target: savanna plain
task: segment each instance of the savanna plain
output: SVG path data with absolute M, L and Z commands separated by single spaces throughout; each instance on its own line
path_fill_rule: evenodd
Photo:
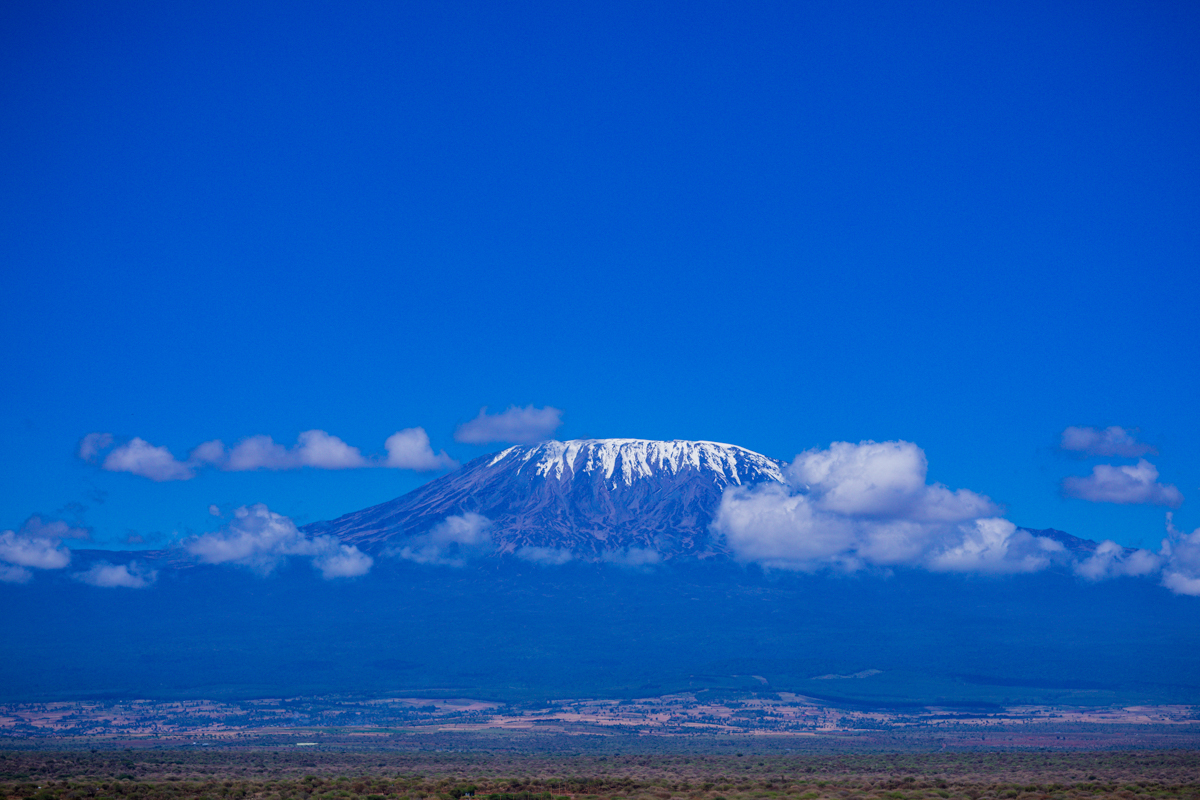
M 329 734 L 322 742 L 220 744 L 207 742 L 163 747 L 143 740 L 94 742 L 97 747 L 65 749 L 48 742 L 13 742 L 17 749 L 0 751 L 0 798 L 7 800 L 458 800 L 848 800 L 1080 800 L 1084 798 L 1200 798 L 1200 752 L 1192 742 L 1175 749 L 1134 749 L 1137 732 L 1109 740 L 1121 749 L 984 749 L 928 750 L 937 740 L 921 736 L 885 741 L 872 737 L 811 741 L 772 737 L 575 736 L 489 732 L 430 734 L 402 750 Z

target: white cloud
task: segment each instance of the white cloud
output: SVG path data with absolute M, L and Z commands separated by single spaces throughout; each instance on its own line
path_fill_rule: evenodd
M 661 554 L 655 550 L 650 548 L 629 547 L 628 549 L 613 551 L 604 551 L 600 557 L 603 562 L 636 569 L 644 569 L 660 563 L 662 559 Z
M 221 467 L 227 471 L 276 470 L 287 470 L 308 467 L 336 470 L 371 466 L 370 462 L 362 456 L 358 448 L 352 447 L 339 438 L 320 430 L 309 430 L 299 434 L 296 444 L 290 449 L 274 442 L 270 436 L 262 435 L 253 436 L 243 440 L 230 450 Z M 203 457 L 216 456 L 218 442 L 210 442 L 200 447 L 208 448 Z
M 435 454 L 430 444 L 429 436 L 423 428 L 417 427 L 398 431 L 386 439 L 385 446 L 387 454 L 385 465 L 389 467 L 425 471 L 458 467 L 457 462 L 450 458 L 443 449 L 439 454 Z
M 492 522 L 478 513 L 468 512 L 461 515 L 450 515 L 432 528 L 428 533 L 415 536 L 404 546 L 390 549 L 385 554 L 420 563 L 462 567 L 469 560 L 487 555 L 495 548 L 491 534 Z
M 296 443 L 290 448 L 275 442 L 269 435 L 254 435 L 240 441 L 229 450 L 221 440 L 206 441 L 194 448 L 186 461 L 177 460 L 166 447 L 159 447 L 137 437 L 111 451 L 103 463 L 104 470 L 132 473 L 158 481 L 191 479 L 200 467 L 215 467 L 225 471 L 292 470 L 307 467 L 330 470 L 381 467 L 427 470 L 457 467 L 457 463 L 443 451 L 435 455 L 424 428 L 401 430 L 386 440 L 387 458 L 381 459 L 364 457 L 359 449 L 322 430 L 308 430 L 299 434 Z M 81 442 L 79 456 L 86 460 L 94 460 L 99 451 L 112 443 L 111 434 L 88 434 Z
M 1174 527 L 1172 514 L 1167 512 L 1167 538 L 1163 541 L 1161 555 L 1164 561 L 1162 576 L 1162 584 L 1175 593 L 1196 596 L 1200 596 L 1200 527 L 1189 534 L 1183 534 Z
M 534 546 L 522 546 L 513 553 L 519 559 L 544 565 L 558 566 L 573 560 L 574 556 L 570 550 L 557 548 Z
M 513 406 L 498 414 L 488 415 L 486 407 L 482 408 L 476 418 L 459 426 L 454 434 L 456 441 L 471 444 L 484 444 L 502 442 L 521 444 L 537 442 L 550 438 L 561 423 L 562 410 L 551 407 L 538 409 L 531 405 L 523 408 Z
M 1055 540 L 1036 536 L 1027 531 L 1021 530 L 1007 520 L 996 518 L 974 520 L 971 524 L 957 526 L 955 530 L 958 541 L 932 555 L 927 561 L 928 569 L 939 571 L 1005 573 L 1032 572 L 1046 568 L 1052 563 L 1053 555 L 1065 553 L 1065 547 Z
M 1151 504 L 1178 507 L 1183 501 L 1183 496 L 1174 485 L 1165 485 L 1157 482 L 1159 474 L 1153 464 L 1141 458 L 1136 466 L 1097 465 L 1093 468 L 1092 475 L 1086 477 L 1070 476 L 1062 481 L 1063 492 L 1068 496 L 1095 502 L 1105 502 L 1121 504 Z
M 96 432 L 88 434 L 82 438 L 79 444 L 78 453 L 79 458 L 91 462 L 97 457 L 99 453 L 111 446 L 113 439 L 112 433 L 105 433 Z
M 1103 429 L 1086 426 L 1069 426 L 1062 432 L 1060 445 L 1061 449 L 1078 452 L 1091 456 L 1137 457 L 1148 454 L 1153 454 L 1157 451 L 1152 447 L 1136 440 L 1135 431 L 1129 431 L 1116 425 Z
M 219 440 L 212 440 L 203 443 L 194 448 L 189 455 L 189 462 L 199 465 L 205 464 L 220 465 L 226 461 L 226 451 L 223 442 Z
M 264 574 L 270 573 L 289 556 L 308 557 L 325 578 L 350 577 L 365 574 L 373 564 L 373 559 L 353 546 L 342 544 L 332 535 L 309 537 L 302 533 L 288 517 L 270 511 L 266 505 L 262 503 L 236 509 L 233 518 L 227 527 L 217 532 L 193 537 L 184 542 L 184 549 L 204 562 L 212 564 L 231 563 L 248 567 Z
M 148 570 L 135 562 L 128 565 L 115 565 L 105 562 L 101 562 L 94 565 L 88 570 L 74 575 L 76 579 L 93 586 L 104 588 L 144 588 L 154 583 L 157 577 L 157 570 Z
M 793 486 L 802 486 L 813 495 L 820 510 L 853 516 L 864 516 L 915 521 L 961 521 L 995 514 L 999 509 L 987 498 L 966 490 L 952 492 L 940 484 L 926 485 L 927 462 L 924 452 L 913 443 L 900 441 L 879 443 L 868 441 L 857 445 L 845 442 L 835 442 L 826 450 L 813 449 L 800 454 L 788 468 L 788 477 Z
M 356 547 L 343 544 L 339 544 L 335 547 L 322 547 L 313 560 L 313 565 L 319 569 L 325 579 L 356 577 L 366 574 L 373 567 L 374 560 Z M 323 542 L 331 537 L 318 537 L 316 541 Z
M 1162 567 L 1162 556 L 1145 549 L 1137 549 L 1130 551 L 1112 540 L 1105 540 L 1099 544 L 1091 556 L 1075 564 L 1074 569 L 1076 574 L 1086 579 L 1094 581 L 1121 576 L 1146 576 L 1158 571 Z
M 802 453 L 784 470 L 790 485 L 768 484 L 729 487 L 724 493 L 712 527 L 723 535 L 737 559 L 770 567 L 811 571 L 829 567 L 852 570 L 865 566 L 913 566 L 938 571 L 1021 572 L 1045 568 L 1064 550 L 1058 542 L 1021 531 L 1009 521 L 995 517 L 999 510 L 987 497 L 967 490 L 952 491 L 941 484 L 926 484 L 927 462 L 923 451 L 912 442 L 863 442 L 856 444 L 841 442 Z
M 46 539 L 72 539 L 87 540 L 91 538 L 89 530 L 78 526 L 73 526 L 64 521 L 58 520 L 45 521 L 39 515 L 33 515 L 22 525 L 20 533 L 25 536 Z
M 52 570 L 65 568 L 72 558 L 69 549 L 60 545 L 63 538 L 89 539 L 89 532 L 85 529 L 71 526 L 61 521 L 46 522 L 37 516 L 31 516 L 18 531 L 10 530 L 0 531 L 0 581 L 24 583 L 33 577 L 32 569 Z
M 114 472 L 126 472 L 159 481 L 187 480 L 193 478 L 195 473 L 189 464 L 177 460 L 166 447 L 152 445 L 138 436 L 128 442 L 113 449 L 104 460 L 103 469 Z

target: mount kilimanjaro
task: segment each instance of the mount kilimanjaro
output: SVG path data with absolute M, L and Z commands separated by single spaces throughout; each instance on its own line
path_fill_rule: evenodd
M 657 441 L 633 439 L 546 441 L 535 445 L 516 446 L 482 457 L 399 498 L 328 521 L 305 526 L 306 534 L 331 534 L 366 551 L 376 551 L 425 533 L 452 515 L 479 514 L 491 522 L 490 533 L 500 555 L 524 547 L 551 547 L 587 556 L 633 548 L 651 548 L 663 556 L 704 558 L 728 553 L 726 546 L 708 531 L 723 491 L 730 486 L 771 482 L 784 483 L 783 462 L 737 446 L 705 441 Z
M 768 483 L 785 484 L 784 462 L 735 445 L 704 441 L 620 439 L 587 439 L 516 446 L 481 457 L 399 498 L 301 529 L 309 535 L 331 535 L 366 552 L 379 553 L 410 544 L 454 516 L 477 515 L 486 521 L 495 556 L 509 554 L 524 548 L 548 548 L 586 559 L 600 559 L 636 548 L 651 551 L 664 560 L 701 560 L 731 556 L 727 543 L 709 528 L 727 487 Z M 1094 551 L 1098 543 L 1051 529 L 1027 531 L 1059 542 L 1073 556 L 1085 557 Z

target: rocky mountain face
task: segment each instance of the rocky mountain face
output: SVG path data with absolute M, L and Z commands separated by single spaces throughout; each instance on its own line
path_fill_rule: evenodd
M 584 556 L 602 556 L 635 548 L 651 548 L 664 557 L 706 557 L 726 553 L 726 548 L 707 530 L 726 486 L 783 481 L 782 462 L 737 446 L 703 441 L 658 441 L 627 439 L 551 441 L 529 446 L 516 446 L 469 462 L 459 470 L 435 480 L 400 498 L 329 521 L 305 527 L 311 534 L 332 534 L 367 551 L 378 551 L 429 532 L 449 517 L 477 513 L 491 522 L 490 535 L 501 553 L 524 547 L 556 548 Z

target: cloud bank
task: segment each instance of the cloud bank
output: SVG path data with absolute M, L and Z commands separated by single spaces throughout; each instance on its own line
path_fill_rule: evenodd
M 33 570 L 56 570 L 65 568 L 71 560 L 70 550 L 61 545 L 62 539 L 90 539 L 90 532 L 86 529 L 70 525 L 61 521 L 44 521 L 39 515 L 29 517 L 19 530 L 0 530 L 0 582 L 25 583 L 33 577 Z
M 1066 496 L 1096 502 L 1104 502 L 1120 504 L 1149 504 L 1177 507 L 1183 503 L 1183 496 L 1175 486 L 1158 483 L 1158 470 L 1149 462 L 1141 458 L 1135 466 L 1096 465 L 1088 477 L 1070 476 L 1062 481 L 1062 490 Z
M 724 494 L 713 523 L 714 530 L 723 535 L 737 559 L 775 568 L 809 571 L 830 567 L 851 571 L 866 567 L 917 567 L 935 571 L 1011 573 L 1041 570 L 1060 557 L 1064 547 L 1054 540 L 1030 534 L 998 516 L 1000 510 L 988 497 L 963 489 L 953 491 L 940 484 L 927 484 L 927 462 L 924 452 L 913 443 L 864 441 L 857 444 L 838 441 L 825 450 L 815 449 L 802 453 L 784 470 L 788 485 L 772 484 L 730 487 Z
M 80 459 L 95 463 L 103 452 L 108 451 L 100 466 L 107 471 L 131 473 L 157 481 L 191 480 L 200 468 L 209 467 L 231 472 L 312 468 L 333 470 L 382 467 L 426 471 L 455 468 L 459 465 L 443 451 L 435 453 L 423 427 L 399 430 L 385 441 L 386 458 L 369 458 L 336 436 L 317 429 L 300 432 L 295 445 L 288 447 L 277 443 L 268 435 L 249 436 L 228 449 L 221 440 L 207 441 L 194 448 L 186 460 L 177 459 L 165 446 L 156 446 L 138 437 L 113 447 L 114 437 L 107 433 L 90 433 L 81 440 L 78 452 Z
M 529 444 L 550 438 L 561 424 L 562 411 L 550 406 L 540 409 L 530 405 L 524 408 L 514 406 L 499 414 L 488 415 L 486 407 L 482 408 L 476 418 L 459 426 L 454 435 L 456 441 L 469 444 L 481 444 L 498 443 Z
M 1062 432 L 1060 446 L 1064 450 L 1077 452 L 1089 456 L 1139 457 L 1148 454 L 1153 454 L 1157 451 L 1152 447 L 1136 440 L 1135 431 L 1130 431 L 1118 426 L 1111 426 L 1104 429 L 1082 426 L 1069 426 Z
M 464 566 L 468 561 L 485 556 L 494 551 L 495 546 L 491 534 L 492 524 L 489 519 L 477 513 L 469 512 L 460 515 L 450 515 L 432 528 L 428 533 L 414 536 L 404 546 L 390 549 L 384 554 L 418 563 L 459 567 Z
M 157 570 L 149 570 L 135 561 L 129 564 L 115 565 L 105 562 L 99 562 L 86 571 L 73 575 L 76 579 L 93 586 L 104 588 L 145 588 L 153 584 L 157 577 Z
M 354 546 L 342 544 L 332 535 L 310 537 L 301 532 L 288 517 L 272 512 L 262 503 L 236 509 L 229 525 L 217 532 L 189 538 L 183 545 L 186 551 L 206 564 L 234 564 L 246 567 L 265 575 L 270 573 L 288 558 L 293 556 L 308 558 L 325 579 L 354 577 L 368 573 L 374 560 Z

